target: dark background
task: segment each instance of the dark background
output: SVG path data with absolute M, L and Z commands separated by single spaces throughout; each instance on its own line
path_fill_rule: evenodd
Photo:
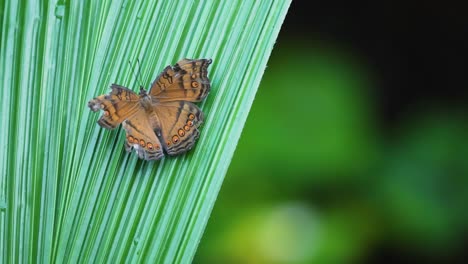
M 419 2 L 371 1 L 364 3 L 349 1 L 293 1 L 274 49 L 248 120 L 197 255 L 194 262 L 246 263 L 460 263 L 467 258 L 468 226 L 468 130 L 466 119 L 468 98 L 466 77 L 468 24 L 466 8 L 447 2 Z
M 356 53 L 375 73 L 377 80 L 375 95 L 378 100 L 378 115 L 384 127 L 395 125 L 414 105 L 428 100 L 443 104 L 460 106 L 466 108 L 468 83 L 466 79 L 468 35 L 467 9 L 461 5 L 448 2 L 414 1 L 401 2 L 395 1 L 370 1 L 366 3 L 357 3 L 353 1 L 293 1 L 279 38 L 279 44 L 292 40 L 303 41 L 327 40 Z

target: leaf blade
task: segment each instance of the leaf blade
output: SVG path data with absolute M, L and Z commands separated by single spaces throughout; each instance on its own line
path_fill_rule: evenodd
M 291 1 L 230 1 L 224 4 L 217 1 L 148 1 L 47 2 L 35 7 L 32 1 L 24 4 L 7 2 L 2 18 L 2 34 L 0 57 L 2 82 L 6 88 L 1 94 L 9 101 L 3 101 L 0 110 L 5 134 L 13 143 L 1 136 L 0 147 L 6 151 L 0 154 L 0 237 L 13 243 L 2 243 L 2 262 L 35 261 L 42 262 L 62 262 L 119 261 L 139 262 L 145 260 L 187 262 L 192 260 L 233 153 L 275 40 Z M 122 145 L 124 135 L 121 130 L 106 131 L 95 124 L 98 116 L 85 108 L 88 100 L 107 91 L 109 84 L 115 82 L 132 87 L 136 81 L 126 61 L 141 58 L 142 80 L 149 84 L 163 67 L 185 57 L 212 58 L 214 62 L 209 71 L 213 89 L 206 101 L 200 104 L 207 118 L 196 147 L 187 154 L 153 163 L 142 161 L 124 151 Z M 21 31 L 15 31 L 14 23 L 19 23 Z

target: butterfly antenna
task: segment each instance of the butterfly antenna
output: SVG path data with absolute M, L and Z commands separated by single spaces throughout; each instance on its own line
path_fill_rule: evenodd
M 135 74 L 135 70 L 130 61 L 130 59 L 128 62 L 131 68 L 132 72 L 136 78 L 137 82 L 139 82 L 140 88 L 141 91 L 143 88 L 142 82 L 141 81 L 141 77 L 140 66 L 139 59 L 137 59 L 138 67 L 138 74 L 140 75 L 140 79 L 139 80 L 138 75 Z
M 141 77 L 141 68 L 139 59 L 137 59 L 138 69 L 138 74 L 140 81 L 140 88 L 143 89 L 143 83 Z M 138 77 L 137 78 L 138 80 Z

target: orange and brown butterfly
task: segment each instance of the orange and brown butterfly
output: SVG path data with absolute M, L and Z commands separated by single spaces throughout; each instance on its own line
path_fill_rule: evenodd
M 101 95 L 89 101 L 88 105 L 92 111 L 104 110 L 103 114 L 97 122 L 102 128 L 115 129 L 121 122 L 126 134 L 125 149 L 130 153 L 133 148 L 141 159 L 150 160 L 159 160 L 164 156 L 164 152 L 170 155 L 178 155 L 191 149 L 194 145 L 200 134 L 198 129 L 204 120 L 203 112 L 192 102 L 199 102 L 207 96 L 210 90 L 210 83 L 207 70 L 212 61 L 211 59 L 182 59 L 173 66 L 167 66 L 154 81 L 148 93 L 142 86 L 139 95 L 127 88 L 116 84 L 111 84 L 111 90 L 109 94 Z

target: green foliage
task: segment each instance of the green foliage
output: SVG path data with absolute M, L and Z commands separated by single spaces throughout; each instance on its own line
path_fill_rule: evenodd
M 318 37 L 312 41 L 306 38 L 284 39 L 282 34 L 270 60 L 221 192 L 195 259 L 196 263 L 379 263 L 374 258 L 384 250 L 402 260 L 423 258 L 421 262 L 456 263 L 459 256 L 464 256 L 463 246 L 468 228 L 468 214 L 466 208 L 468 197 L 468 138 L 465 134 L 468 130 L 466 109 L 427 101 L 404 110 L 404 114 L 392 123 L 377 119 L 382 105 L 375 68 L 368 65 L 359 54 L 351 53 L 341 45 L 335 45 Z
M 238 140 L 276 38 L 290 2 L 269 0 L 257 1 L 124 1 L 11 1 L 1 2 L 0 79 L 1 83 L 0 196 L 0 263 L 29 262 L 110 262 L 188 262 L 192 259 L 203 232 Z M 141 78 L 147 87 L 163 67 L 184 58 L 213 58 L 209 75 L 212 80 L 212 92 L 201 106 L 207 117 L 200 138 L 195 148 L 185 155 L 156 162 L 141 161 L 133 154 L 126 153 L 123 148 L 124 134 L 121 129 L 110 131 L 100 128 L 96 123 L 98 116 L 87 108 L 88 100 L 107 91 L 113 82 L 137 89 L 136 81 L 127 62 L 141 60 Z

